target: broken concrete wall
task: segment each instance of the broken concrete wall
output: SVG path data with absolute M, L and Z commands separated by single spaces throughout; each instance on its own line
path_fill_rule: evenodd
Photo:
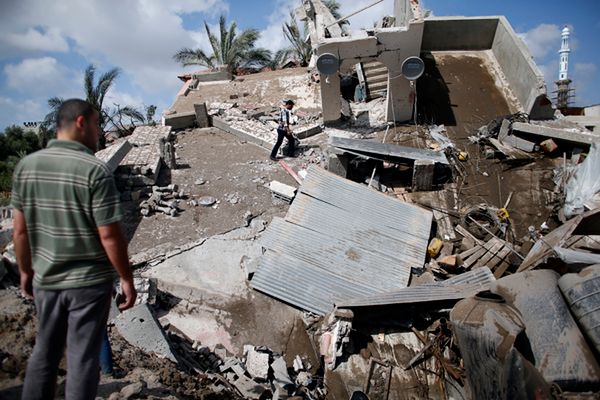
M 199 82 L 209 82 L 227 80 L 233 80 L 233 75 L 225 69 L 215 72 L 197 73 L 193 74 L 192 77 Z
M 175 130 L 188 128 L 196 126 L 196 111 L 176 113 L 163 116 L 162 125 L 165 126 L 169 126 Z
M 375 30 L 375 36 L 369 36 L 347 37 L 323 40 L 316 47 L 317 54 L 331 53 L 339 58 L 342 71 L 359 62 L 371 59 L 375 59 L 383 63 L 388 69 L 387 121 L 407 121 L 412 118 L 414 99 L 414 94 L 409 81 L 401 75 L 401 67 L 404 60 L 411 56 L 418 56 L 420 52 L 423 29 L 423 20 L 415 20 L 410 22 L 409 28 L 384 28 Z M 338 73 L 321 80 L 321 92 L 323 108 L 323 118 L 325 123 L 337 121 L 341 116 L 340 79 Z
M 425 21 L 422 48 L 423 52 L 434 51 L 492 50 L 495 57 L 510 88 L 520 104 L 522 109 L 529 114 L 532 119 L 545 119 L 553 117 L 553 110 L 546 96 L 546 88 L 543 75 L 535 63 L 526 46 L 516 34 L 507 19 L 503 16 L 491 17 L 442 17 L 430 18 Z
M 466 50 L 476 51 L 477 50 L 486 50 L 492 48 L 498 24 L 498 17 L 478 17 L 474 18 L 456 17 L 434 17 L 425 20 L 422 42 L 422 51 L 443 51 Z
M 530 114 L 530 118 L 535 119 L 545 119 L 553 117 L 553 111 L 550 104 L 539 104 L 541 97 L 545 97 L 546 93 L 546 88 L 543 74 L 537 66 L 523 41 L 518 37 L 505 17 L 501 16 L 499 19 L 492 50 L 513 92 L 520 102 L 525 111 Z

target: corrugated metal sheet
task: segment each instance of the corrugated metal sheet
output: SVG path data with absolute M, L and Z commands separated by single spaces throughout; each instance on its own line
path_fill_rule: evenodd
M 335 266 L 334 270 L 323 269 L 338 276 L 340 280 L 359 283 L 364 282 L 365 287 L 371 288 L 372 291 L 390 290 L 407 286 L 410 278 L 410 268 L 398 263 L 397 259 L 385 255 L 371 250 L 363 244 L 325 235 L 316 231 L 275 218 L 262 238 L 262 245 L 272 251 L 285 254 L 298 260 L 322 268 L 326 266 Z M 376 276 L 372 273 L 377 270 Z
M 332 136 L 328 142 L 333 146 L 344 150 L 350 150 L 359 154 L 379 156 L 378 158 L 396 158 L 414 160 L 428 160 L 443 164 L 448 164 L 448 160 L 443 152 L 397 145 L 380 143 L 366 140 L 354 139 Z
M 487 290 L 495 280 L 493 273 L 486 267 L 482 267 L 467 272 L 442 282 L 437 283 L 414 286 L 381 294 L 375 294 L 364 297 L 354 295 L 335 304 L 339 307 L 348 308 L 367 306 L 402 304 L 412 304 L 417 303 L 450 300 L 457 300 L 471 296 L 482 290 Z
M 418 232 L 411 230 L 411 226 L 420 227 L 419 221 L 408 221 L 411 215 L 407 212 L 403 212 L 406 221 L 395 227 L 380 223 L 377 229 L 373 229 L 372 223 L 369 219 L 369 214 L 356 213 L 352 218 L 352 224 L 345 219 L 348 213 L 330 204 L 301 193 L 297 195 L 285 218 L 289 222 L 306 227 L 319 227 L 320 231 L 330 236 L 339 236 L 341 231 L 345 239 L 358 243 L 368 243 L 372 251 L 394 258 L 403 259 L 406 263 L 416 267 L 422 267 L 425 257 L 421 240 L 410 240 L 410 235 L 420 236 Z M 427 240 L 430 233 L 427 233 L 427 237 L 421 235 L 421 238 Z M 413 214 L 413 219 L 419 219 L 419 215 Z M 426 227 L 422 227 L 424 233 Z
M 275 218 L 262 237 L 262 245 L 266 250 L 260 261 L 251 283 L 253 288 L 301 308 L 319 314 L 325 314 L 331 310 L 336 301 L 386 292 L 406 287 L 410 278 L 411 267 L 423 266 L 432 220 L 432 212 L 399 201 L 361 185 L 336 176 L 317 167 L 311 167 L 285 220 Z

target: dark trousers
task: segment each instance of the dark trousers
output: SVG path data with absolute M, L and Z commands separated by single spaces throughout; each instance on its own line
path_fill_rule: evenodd
M 272 159 L 276 157 L 285 136 L 287 139 L 288 147 L 288 151 L 287 155 L 292 156 L 295 154 L 295 140 L 291 134 L 288 135 L 287 131 L 284 129 L 279 129 L 278 127 L 277 132 L 278 136 L 275 144 L 272 150 L 271 155 Z
M 88 287 L 75 289 L 51 290 L 33 289 L 38 321 L 38 332 L 35 345 L 27 366 L 22 396 L 23 400 L 36 399 L 51 399 L 55 397 L 56 383 L 58 368 L 66 343 L 67 369 L 67 377 L 65 391 L 65 400 L 95 399 L 99 381 L 99 359 L 102 336 L 105 331 L 110 304 L 112 282 Z

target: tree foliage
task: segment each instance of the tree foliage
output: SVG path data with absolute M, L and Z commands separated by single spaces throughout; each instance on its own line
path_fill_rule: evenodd
M 241 63 L 248 61 L 256 61 L 267 62 L 270 57 L 268 50 L 260 48 L 255 48 L 255 43 L 259 37 L 259 31 L 255 29 L 246 29 L 238 32 L 236 21 L 232 22 L 227 28 L 225 16 L 221 15 L 219 22 L 219 30 L 218 35 L 211 31 L 206 21 L 204 23 L 205 28 L 212 51 L 212 54 L 207 54 L 201 49 L 182 48 L 174 54 L 173 58 L 184 66 L 195 65 L 203 66 L 213 69 L 226 66 L 230 72 L 234 72 Z
M 26 131 L 22 128 L 18 126 L 8 126 L 0 136 L 0 194 L 5 194 L 2 198 L 7 198 L 6 194 L 11 190 L 12 180 L 12 175 L 15 167 L 19 160 L 24 156 L 40 149 L 40 145 L 38 135 L 32 131 Z
M 286 49 L 287 55 L 292 54 L 296 57 L 302 66 L 307 66 L 312 55 L 312 48 L 306 39 L 306 27 L 301 30 L 293 12 L 290 12 L 290 19 L 282 25 L 283 32 L 286 38 L 291 45 L 292 46 Z
M 84 87 L 85 98 L 99 113 L 99 123 L 103 132 L 109 126 L 118 130 L 130 130 L 125 126 L 128 120 L 131 124 L 146 122 L 144 115 L 132 106 L 120 106 L 116 104 L 112 107 L 105 105 L 105 98 L 108 92 L 114 84 L 120 73 L 120 68 L 114 68 L 102 74 L 96 80 L 96 68 L 92 63 L 85 69 L 83 85 Z M 62 97 L 53 97 L 47 100 L 50 111 L 45 117 L 42 126 L 42 131 L 40 135 L 40 139 L 44 144 L 47 143 L 48 139 L 54 137 L 56 132 L 56 122 L 58 110 L 64 101 Z M 105 138 L 101 134 L 99 146 L 100 148 L 104 147 Z

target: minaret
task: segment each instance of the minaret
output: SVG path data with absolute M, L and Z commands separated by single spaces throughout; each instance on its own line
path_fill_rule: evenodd
M 566 25 L 562 31 L 561 38 L 561 47 L 559 51 L 560 57 L 559 76 L 558 81 L 562 81 L 567 80 L 568 72 L 568 59 L 570 51 L 569 44 L 569 40 L 570 32 Z
M 559 51 L 560 57 L 558 80 L 555 82 L 557 86 L 556 106 L 559 109 L 567 108 L 569 103 L 569 99 L 573 97 L 571 93 L 570 83 L 572 82 L 568 77 L 568 60 L 570 51 L 569 44 L 569 40 L 570 32 L 569 28 L 565 26 L 562 31 L 561 36 L 561 47 Z

